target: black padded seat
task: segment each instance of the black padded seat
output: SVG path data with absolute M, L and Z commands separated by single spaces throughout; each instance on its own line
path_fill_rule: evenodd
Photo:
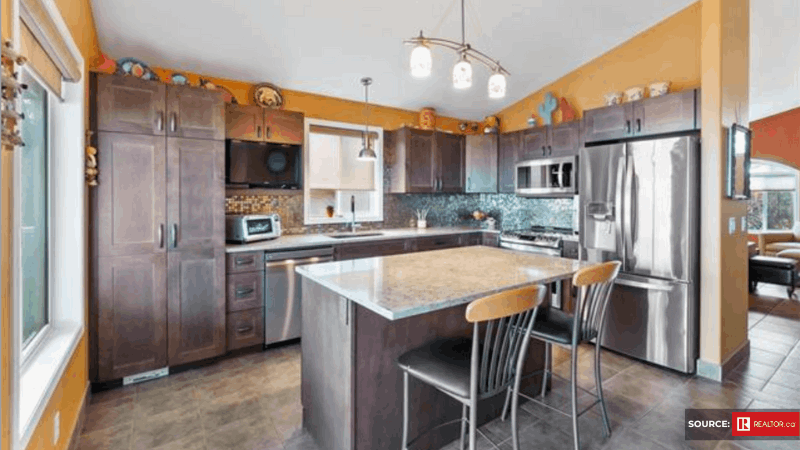
M 536 338 L 542 338 L 566 345 L 571 345 L 572 339 L 572 333 L 574 322 L 574 317 L 557 309 L 549 308 L 544 311 L 541 311 L 534 322 L 531 335 Z
M 763 256 L 754 256 L 749 258 L 749 273 L 750 291 L 753 292 L 758 282 L 763 282 L 777 284 L 787 286 L 788 297 L 792 297 L 794 290 L 798 283 L 797 274 L 799 261 L 795 259 L 783 257 Z
M 405 353 L 398 358 L 399 366 L 413 376 L 429 384 L 454 396 L 467 400 L 470 396 L 470 372 L 472 340 L 464 338 L 456 338 L 454 339 L 439 339 Z

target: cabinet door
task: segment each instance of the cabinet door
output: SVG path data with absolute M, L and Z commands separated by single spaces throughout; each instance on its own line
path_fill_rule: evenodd
M 176 86 L 172 85 L 167 91 L 168 114 L 167 127 L 167 134 L 171 136 L 189 138 L 213 140 L 225 140 L 225 103 L 220 92 L 187 86 Z
M 507 133 L 499 135 L 498 164 L 498 192 L 503 193 L 515 193 L 514 177 L 515 167 L 520 150 L 522 139 L 522 131 Z
M 93 286 L 97 318 L 96 336 L 98 355 L 97 365 L 98 371 L 98 382 L 107 381 L 167 366 L 167 292 L 166 253 L 155 254 L 97 258 Z
M 93 230 L 96 245 L 94 250 L 97 256 L 115 256 L 164 252 L 166 245 L 166 201 L 164 195 L 166 178 L 164 137 L 118 133 L 100 132 L 98 136 L 98 185 L 95 191 L 95 206 Z
M 461 246 L 461 238 L 457 235 L 445 235 L 441 236 L 424 237 L 413 239 L 411 247 L 412 251 L 417 252 L 434 250 L 458 247 Z
M 436 174 L 434 160 L 434 136 L 432 132 L 413 130 L 409 129 L 404 131 L 407 133 L 406 150 L 406 162 L 407 192 L 434 192 Z
M 109 75 L 97 75 L 97 96 L 98 100 L 97 115 L 97 127 L 99 131 L 106 131 L 155 135 L 164 135 L 166 127 L 165 103 L 166 85 L 158 82 L 142 80 L 134 77 Z
M 226 278 L 227 288 L 227 312 L 233 312 L 256 308 L 260 308 L 264 306 L 264 294 L 263 290 L 264 278 L 264 272 L 249 272 L 251 273 L 228 274 Z
M 169 365 L 174 366 L 217 356 L 225 353 L 226 329 L 225 264 L 225 247 L 200 250 L 168 252 L 168 301 Z
M 302 145 L 304 140 L 304 114 L 289 111 L 264 109 L 265 125 L 265 131 L 266 141 L 275 143 L 294 144 L 298 144 Z
M 466 148 L 466 187 L 465 192 L 470 193 L 497 193 L 497 163 L 498 159 L 497 136 L 495 133 L 490 135 L 470 135 L 465 138 Z
M 518 161 L 521 161 L 533 159 L 539 159 L 545 157 L 547 152 L 547 127 L 538 127 L 523 131 L 521 151 L 520 150 Z
M 464 192 L 465 177 L 464 175 L 465 169 L 464 136 L 445 133 L 436 133 L 436 149 L 439 184 L 439 192 Z
M 558 157 L 561 156 L 570 156 L 577 155 L 581 146 L 581 121 L 577 120 L 575 121 L 561 124 L 550 129 L 550 141 L 548 145 L 548 156 Z
M 696 126 L 695 115 L 695 90 L 690 90 L 643 100 L 634 104 L 634 135 L 650 135 L 694 130 Z
M 622 138 L 631 135 L 633 130 L 633 108 L 631 103 L 624 104 L 594 109 L 586 111 L 584 116 L 585 142 L 591 142 L 609 140 Z
M 224 188 L 224 141 L 218 141 L 178 138 L 167 138 L 168 171 L 169 177 L 167 184 L 169 239 L 169 246 L 180 250 L 197 249 L 224 246 L 225 233 Z
M 375 242 L 366 242 L 346 244 L 335 247 L 335 260 L 339 261 L 346 260 L 403 254 L 410 250 L 409 246 L 410 240 L 399 240 Z
M 264 122 L 264 109 L 257 106 L 250 106 L 231 104 L 226 104 L 226 138 L 251 141 L 264 141 L 265 137 Z

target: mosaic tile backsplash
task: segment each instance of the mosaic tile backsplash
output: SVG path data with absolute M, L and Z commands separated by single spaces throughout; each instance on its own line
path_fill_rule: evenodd
M 428 227 L 464 226 L 485 227 L 484 223 L 474 220 L 471 215 L 473 211 L 479 210 L 496 219 L 498 229 L 507 230 L 526 228 L 532 225 L 542 225 L 574 228 L 576 203 L 572 198 L 552 199 L 524 198 L 511 194 L 384 194 L 384 222 L 363 223 L 364 229 L 393 228 L 403 228 L 415 225 L 415 209 L 430 208 L 427 219 Z M 246 195 L 237 194 L 226 197 L 226 214 L 249 214 L 276 213 L 281 216 L 284 234 L 326 233 L 344 230 L 347 225 L 303 225 L 303 196 L 301 192 L 285 194 Z

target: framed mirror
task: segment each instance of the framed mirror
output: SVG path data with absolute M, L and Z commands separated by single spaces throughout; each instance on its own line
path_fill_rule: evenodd
M 728 131 L 727 148 L 727 196 L 732 199 L 749 199 L 750 195 L 750 168 L 751 146 L 751 132 L 748 128 L 734 123 Z

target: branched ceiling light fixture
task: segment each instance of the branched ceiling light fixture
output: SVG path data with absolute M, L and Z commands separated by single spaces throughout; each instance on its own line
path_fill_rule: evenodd
M 367 161 L 376 161 L 377 156 L 371 145 L 372 140 L 370 136 L 369 127 L 370 114 L 368 93 L 369 91 L 369 87 L 372 83 L 372 78 L 368 77 L 361 78 L 361 84 L 364 85 L 365 93 L 365 104 L 367 111 L 365 125 L 365 131 L 363 139 L 363 146 L 358 155 L 358 160 Z
M 461 0 L 461 23 L 462 39 L 460 43 L 449 39 L 425 37 L 421 30 L 419 36 L 403 41 L 407 44 L 415 45 L 410 58 L 410 65 L 412 76 L 422 78 L 430 76 L 432 69 L 432 63 L 431 46 L 442 46 L 453 50 L 460 55 L 460 59 L 453 69 L 453 86 L 458 89 L 465 89 L 472 86 L 472 67 L 470 63 L 470 58 L 483 64 L 493 72 L 489 79 L 488 86 L 489 98 L 503 98 L 506 93 L 506 76 L 510 74 L 498 61 L 475 49 L 465 40 L 465 0 Z

